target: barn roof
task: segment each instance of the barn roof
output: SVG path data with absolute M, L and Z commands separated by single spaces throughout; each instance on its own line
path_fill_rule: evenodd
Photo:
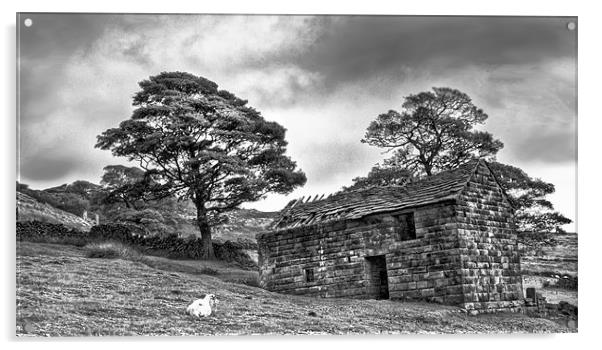
M 324 199 L 303 201 L 303 198 L 291 201 L 280 213 L 271 226 L 272 229 L 278 229 L 289 228 L 323 222 L 345 219 L 357 219 L 375 213 L 400 210 L 455 199 L 462 190 L 479 164 L 485 162 L 481 160 L 475 160 L 453 170 L 441 172 L 432 176 L 413 179 L 401 186 L 390 186 L 372 187 L 360 190 L 336 193 Z

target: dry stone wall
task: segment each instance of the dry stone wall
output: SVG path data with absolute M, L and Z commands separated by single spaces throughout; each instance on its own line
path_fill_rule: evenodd
M 181 238 L 175 235 L 162 236 L 156 235 L 147 235 L 144 230 L 133 225 L 113 224 L 94 225 L 88 233 L 68 228 L 63 225 L 32 221 L 30 222 L 16 222 L 16 237 L 17 241 L 69 244 L 80 246 L 95 242 L 116 241 L 129 245 L 146 254 L 164 256 L 179 259 L 201 259 L 202 245 L 202 239 L 197 237 Z M 247 247 L 236 242 L 227 241 L 223 243 L 213 242 L 213 248 L 217 259 L 236 263 L 245 268 L 256 268 L 256 264 L 245 251 Z

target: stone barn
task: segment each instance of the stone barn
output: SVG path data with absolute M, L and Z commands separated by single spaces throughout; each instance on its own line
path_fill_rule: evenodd
M 372 187 L 367 189 L 334 194 L 325 199 L 291 201 L 281 212 L 269 231 L 258 234 L 260 285 L 270 291 L 311 296 L 411 300 L 423 300 L 460 306 L 469 310 L 488 312 L 500 310 L 516 310 L 522 303 L 522 280 L 520 272 L 520 258 L 511 205 L 487 162 L 480 160 L 433 176 L 412 180 L 401 186 Z

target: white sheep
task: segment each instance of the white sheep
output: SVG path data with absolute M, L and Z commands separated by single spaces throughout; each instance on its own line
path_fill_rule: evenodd
M 214 294 L 202 294 L 200 299 L 198 299 L 193 302 L 187 307 L 186 312 L 191 315 L 197 317 L 197 318 L 210 316 L 216 309 L 216 305 L 220 302 Z

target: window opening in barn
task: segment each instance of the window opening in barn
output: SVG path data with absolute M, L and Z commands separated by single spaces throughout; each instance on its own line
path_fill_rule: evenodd
M 308 268 L 304 270 L 306 271 L 305 272 L 306 282 L 313 282 L 315 280 L 314 277 L 314 270 L 312 268 Z
M 414 213 L 406 213 L 398 216 L 400 227 L 399 234 L 399 240 L 403 241 L 416 239 L 416 235 L 414 217 Z

